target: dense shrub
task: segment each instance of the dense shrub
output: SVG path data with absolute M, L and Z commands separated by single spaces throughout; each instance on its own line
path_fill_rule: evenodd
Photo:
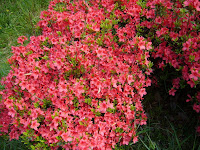
M 42 30 L 42 35 L 37 37 L 32 36 L 29 43 L 24 47 L 23 43 L 26 37 L 20 37 L 17 42 L 23 45 L 16 47 L 12 47 L 13 55 L 9 61 L 12 66 L 12 70 L 3 82 L 5 85 L 5 89 L 2 94 L 5 107 L 8 111 L 8 115 L 11 116 L 11 131 L 9 134 L 11 139 L 16 138 L 23 134 L 33 140 L 37 140 L 38 136 L 53 148 L 60 145 L 65 148 L 96 149 L 109 149 L 118 143 L 123 144 L 127 144 L 132 140 L 137 141 L 136 130 L 139 125 L 146 124 L 146 117 L 141 103 L 142 97 L 146 94 L 145 87 L 151 85 L 151 81 L 146 76 L 151 73 L 148 50 L 151 49 L 151 43 L 146 41 L 143 37 L 136 37 L 135 28 L 134 24 L 138 22 L 139 16 L 135 18 L 128 14 L 122 14 L 121 10 L 123 6 L 128 6 L 128 3 L 117 2 L 111 6 L 105 3 L 99 4 L 95 2 L 88 4 L 83 1 L 79 1 L 71 3 L 67 1 L 63 2 L 57 1 L 50 2 L 49 10 L 41 13 L 41 20 L 38 24 Z M 47 147 L 41 144 L 34 147 Z M 128 17 L 131 21 L 127 22 Z
M 185 81 L 198 92 L 200 75 L 199 68 L 199 49 L 200 45 L 199 40 L 199 1 L 158 1 L 154 0 L 150 1 L 141 0 L 137 1 L 127 0 L 97 0 L 85 1 L 55 0 L 50 2 L 49 9 L 41 13 L 41 21 L 37 24 L 43 33 L 39 36 L 31 36 L 28 44 L 24 44 L 26 37 L 19 37 L 18 41 L 21 45 L 17 47 L 12 47 L 13 55 L 9 60 L 12 69 L 6 78 L 2 82 L 6 88 L 1 93 L 2 96 L 0 125 L 2 124 L 1 133 L 9 133 L 10 139 L 22 137 L 25 142 L 33 141 L 32 149 L 37 148 L 48 148 L 55 149 L 61 146 L 66 149 L 112 149 L 117 143 L 124 144 L 129 144 L 132 140 L 135 144 L 137 140 L 137 126 L 146 124 L 147 118 L 143 109 L 141 101 L 146 93 L 145 88 L 151 85 L 151 81 L 148 76 L 152 73 L 152 67 L 153 63 L 149 60 L 150 56 L 155 65 L 164 70 L 170 66 L 175 69 L 175 78 L 173 81 L 173 87 L 168 94 L 174 95 L 180 84 L 184 87 Z M 195 95 L 197 99 L 193 107 L 198 113 L 200 110 L 199 92 Z
M 137 29 L 139 35 L 141 35 L 147 39 L 152 42 L 153 50 L 152 48 L 151 59 L 155 65 L 153 78 L 160 75 L 159 68 L 165 73 L 165 80 L 171 80 L 172 87 L 168 90 L 170 95 L 175 96 L 176 91 L 180 88 L 182 89 L 186 88 L 189 89 L 188 95 L 189 99 L 185 98 L 187 102 L 191 101 L 193 104 L 193 108 L 198 114 L 200 111 L 200 71 L 200 33 L 199 35 L 200 27 L 200 2 L 196 0 L 188 1 L 190 0 L 182 1 L 164 1 L 162 2 L 158 1 L 153 0 L 142 3 L 143 9 L 142 19 L 140 25 Z M 199 126 L 196 131 L 199 132 Z M 159 77 L 158 80 L 162 80 Z

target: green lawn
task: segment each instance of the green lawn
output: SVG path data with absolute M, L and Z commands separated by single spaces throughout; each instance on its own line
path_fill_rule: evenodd
M 118 147 L 115 149 L 122 150 L 128 149 L 139 150 L 200 150 L 200 138 L 196 135 L 195 128 L 197 124 L 197 114 L 192 110 L 192 106 L 185 103 L 183 103 L 185 98 L 185 91 L 180 91 L 176 97 L 169 96 L 165 90 L 165 83 L 161 83 L 161 88 L 150 87 L 147 91 L 149 93 L 145 97 L 143 101 L 144 106 L 147 114 L 148 114 L 148 124 L 139 128 L 139 142 L 135 144 L 131 144 L 127 146 Z M 39 34 L 35 28 L 36 23 L 39 21 L 39 16 L 41 11 L 47 9 L 49 0 L 2 0 L 0 7 L 0 79 L 8 74 L 10 68 L 7 60 L 11 55 L 11 46 L 17 46 L 17 38 L 22 35 L 29 37 L 33 35 Z M 5 137 L 0 137 L 0 150 L 22 150 L 27 148 L 23 143 L 18 140 L 9 141 L 8 137 L 4 136 Z
M 41 11 L 47 9 L 48 5 L 48 4 L 50 0 L 3 0 L 1 1 L 0 10 L 0 79 L 8 73 L 10 68 L 8 64 L 7 65 L 7 60 L 11 55 L 11 46 L 17 46 L 17 38 L 22 35 L 29 37 L 33 35 L 37 34 L 35 27 L 36 24 L 39 20 L 39 16 Z

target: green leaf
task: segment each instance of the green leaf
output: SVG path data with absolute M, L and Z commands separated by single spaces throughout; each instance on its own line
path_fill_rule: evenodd
M 49 57 L 45 55 L 46 56 L 42 57 L 42 59 L 47 60 L 49 59 Z

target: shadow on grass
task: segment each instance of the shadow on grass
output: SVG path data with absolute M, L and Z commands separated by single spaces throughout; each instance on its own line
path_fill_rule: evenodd
M 4 136 L 0 136 L 0 150 L 25 150 L 29 149 L 25 146 L 27 145 L 25 145 L 19 140 L 13 140 L 11 141 L 7 138 L 9 137 Z

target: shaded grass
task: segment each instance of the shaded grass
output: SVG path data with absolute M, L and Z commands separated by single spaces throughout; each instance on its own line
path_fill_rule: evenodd
M 185 102 L 188 93 L 191 88 L 186 88 L 178 91 L 175 96 L 170 96 L 166 93 L 165 88 L 165 83 L 159 88 L 150 87 L 147 91 L 148 95 L 145 96 L 144 104 L 144 108 L 148 114 L 148 124 L 147 128 L 151 127 L 152 131 L 148 133 L 159 148 L 159 149 L 174 150 L 184 150 L 189 149 L 193 150 L 200 149 L 199 144 L 200 146 L 200 138 L 197 134 L 195 129 L 198 124 L 198 115 L 192 108 L 192 103 Z
M 7 138 L 9 137 L 3 136 L 4 137 L 0 136 L 0 150 L 26 150 L 29 148 L 27 147 L 19 140 L 13 140 L 11 141 Z
M 192 105 L 185 102 L 187 91 L 186 93 L 186 89 L 180 90 L 176 97 L 170 96 L 165 91 L 164 85 L 160 85 L 162 86 L 158 88 L 152 87 L 154 86 L 148 88 L 147 91 L 148 94 L 145 96 L 143 101 L 144 109 L 147 113 L 148 117 L 147 125 L 141 126 L 138 133 L 139 139 L 136 144 L 131 143 L 127 146 L 119 146 L 115 149 L 120 150 L 200 150 L 200 138 L 197 134 L 195 128 L 198 124 L 198 114 L 192 109 Z

